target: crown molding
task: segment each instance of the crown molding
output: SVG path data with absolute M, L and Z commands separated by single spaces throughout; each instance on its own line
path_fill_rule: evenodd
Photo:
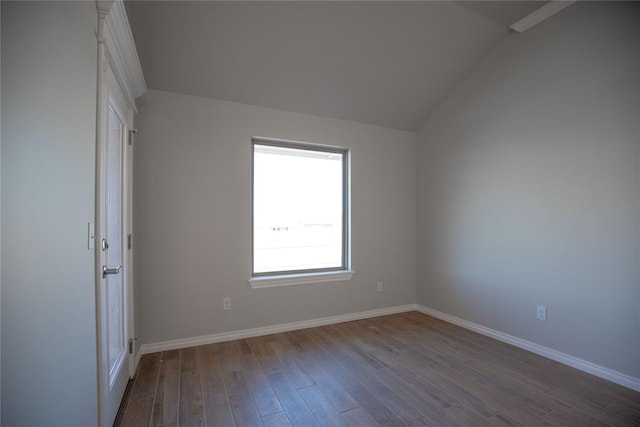
M 577 1 L 563 0 L 553 0 L 555 1 L 550 1 L 541 7 L 510 26 L 511 29 L 519 33 L 523 32 L 554 15 L 560 11 L 576 2 Z
M 100 23 L 98 27 L 98 41 L 104 44 L 106 57 L 121 88 L 131 108 L 136 112 L 135 99 L 144 94 L 147 89 L 142 69 L 129 23 L 122 0 L 109 1 L 101 0 L 96 2 Z

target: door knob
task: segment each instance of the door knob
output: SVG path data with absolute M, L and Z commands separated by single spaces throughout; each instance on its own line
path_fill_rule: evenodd
M 106 265 L 103 265 L 102 270 L 103 279 L 104 278 L 108 275 L 115 274 L 117 274 L 121 271 L 119 270 L 123 267 L 121 265 L 115 268 L 108 269 Z

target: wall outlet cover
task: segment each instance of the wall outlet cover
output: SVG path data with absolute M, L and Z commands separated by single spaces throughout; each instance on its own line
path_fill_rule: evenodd
M 537 308 L 536 316 L 537 320 L 546 321 L 547 314 L 547 310 L 546 306 L 544 306 L 538 305 Z

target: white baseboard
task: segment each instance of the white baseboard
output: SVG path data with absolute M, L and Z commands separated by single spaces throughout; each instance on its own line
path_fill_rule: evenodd
M 140 362 L 142 355 L 142 350 L 140 347 L 136 353 L 134 360 L 134 373 L 137 373 L 139 368 Z
M 141 345 L 136 361 L 139 362 L 140 357 L 145 354 L 203 345 L 227 341 L 290 331 L 357 320 L 416 310 L 416 304 L 410 304 L 401 306 L 379 309 L 302 321 L 235 331 L 214 334 L 203 336 L 180 339 Z
M 484 326 L 420 305 L 416 305 L 416 310 L 423 313 L 481 334 L 529 351 L 607 380 L 634 390 L 640 391 L 640 379 L 618 372 L 602 366 L 558 351 Z
M 441 312 L 425 306 L 414 304 L 405 305 L 309 320 L 248 329 L 154 343 L 145 344 L 141 345 L 135 359 L 136 370 L 139 365 L 141 356 L 145 354 L 203 345 L 233 340 L 266 335 L 369 318 L 417 310 L 423 313 L 506 343 L 526 350 L 634 390 L 640 391 L 640 379 L 624 374 L 602 366 L 514 336 Z

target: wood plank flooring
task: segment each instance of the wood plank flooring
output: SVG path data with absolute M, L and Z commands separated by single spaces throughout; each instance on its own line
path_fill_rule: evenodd
M 583 372 L 417 312 L 409 312 L 395 315 L 147 355 L 143 356 L 133 387 L 126 395 L 116 425 L 120 427 L 160 426 L 167 427 L 206 426 L 414 426 L 640 426 L 640 394 Z

